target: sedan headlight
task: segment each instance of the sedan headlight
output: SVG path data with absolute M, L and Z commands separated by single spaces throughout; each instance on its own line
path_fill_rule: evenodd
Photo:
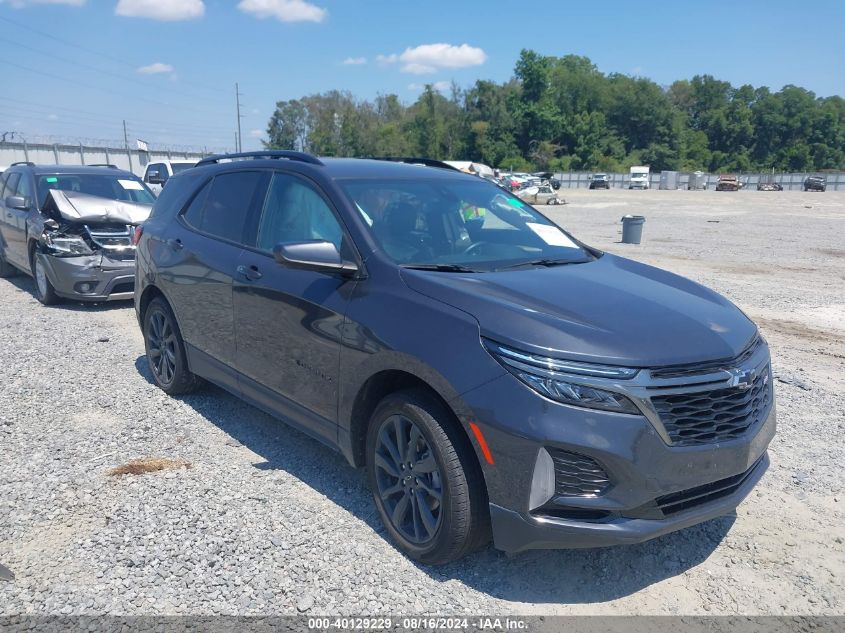
M 512 349 L 490 341 L 485 341 L 485 346 L 491 354 L 520 380 L 542 395 L 558 402 L 581 407 L 637 415 L 642 413 L 633 402 L 625 395 L 580 382 L 578 377 L 626 380 L 634 377 L 640 371 L 635 368 L 575 362 L 545 357 Z
M 93 251 L 81 237 L 77 236 L 66 236 L 64 237 L 56 237 L 48 238 L 47 243 L 50 248 L 58 255 L 73 256 L 92 255 Z

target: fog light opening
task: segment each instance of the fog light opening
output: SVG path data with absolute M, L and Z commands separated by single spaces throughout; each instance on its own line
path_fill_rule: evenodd
M 540 448 L 535 463 L 532 479 L 529 501 L 529 512 L 545 504 L 553 497 L 555 490 L 555 472 L 553 460 L 545 448 Z

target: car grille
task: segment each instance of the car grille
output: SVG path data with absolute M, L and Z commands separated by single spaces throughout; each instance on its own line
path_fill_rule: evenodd
M 667 378 L 686 377 L 704 374 L 722 369 L 740 366 L 747 362 L 757 351 L 762 343 L 762 339 L 758 336 L 735 358 L 719 361 L 681 365 L 669 366 L 650 370 L 652 378 L 667 379 Z
M 743 473 L 708 484 L 699 486 L 683 491 L 663 496 L 656 499 L 656 503 L 665 517 L 666 516 L 710 502 L 733 494 L 746 480 L 762 461 L 762 456 L 753 466 Z
M 555 491 L 558 496 L 576 496 L 583 497 L 600 495 L 610 484 L 608 475 L 600 465 L 590 457 L 576 453 L 555 449 L 549 449 L 549 453 L 553 461 L 555 472 Z
M 767 365 L 755 378 L 750 388 L 744 390 L 736 387 L 689 393 L 655 396 L 651 398 L 652 404 L 659 415 L 673 446 L 691 446 L 731 440 L 742 436 L 747 430 L 763 420 L 771 405 L 772 393 L 769 366 Z
M 85 227 L 92 241 L 98 246 L 103 249 L 105 255 L 114 260 L 123 261 L 132 261 L 135 257 L 135 248 L 132 242 L 134 227 L 131 225 L 114 225 L 93 227 L 86 225 Z

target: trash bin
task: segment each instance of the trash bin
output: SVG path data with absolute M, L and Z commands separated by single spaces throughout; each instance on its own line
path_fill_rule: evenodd
M 643 225 L 645 221 L 645 216 L 639 216 L 627 215 L 622 218 L 623 229 L 622 234 L 622 243 L 635 244 L 640 244 L 641 241 Z

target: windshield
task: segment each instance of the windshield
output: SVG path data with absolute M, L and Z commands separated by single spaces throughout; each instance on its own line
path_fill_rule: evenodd
M 566 233 L 520 199 L 485 181 L 467 178 L 459 180 L 351 180 L 342 182 L 342 186 L 353 201 L 376 241 L 393 261 L 408 267 L 467 268 L 475 273 L 520 266 L 580 263 L 592 260 L 593 256 Z
M 37 188 L 39 204 L 39 210 L 45 204 L 49 191 L 53 189 L 77 192 L 109 199 L 148 204 L 155 203 L 155 197 L 142 181 L 136 177 L 123 174 L 55 174 L 37 176 Z
M 185 171 L 194 167 L 196 163 L 171 163 L 171 167 L 173 171 L 174 175 Z

